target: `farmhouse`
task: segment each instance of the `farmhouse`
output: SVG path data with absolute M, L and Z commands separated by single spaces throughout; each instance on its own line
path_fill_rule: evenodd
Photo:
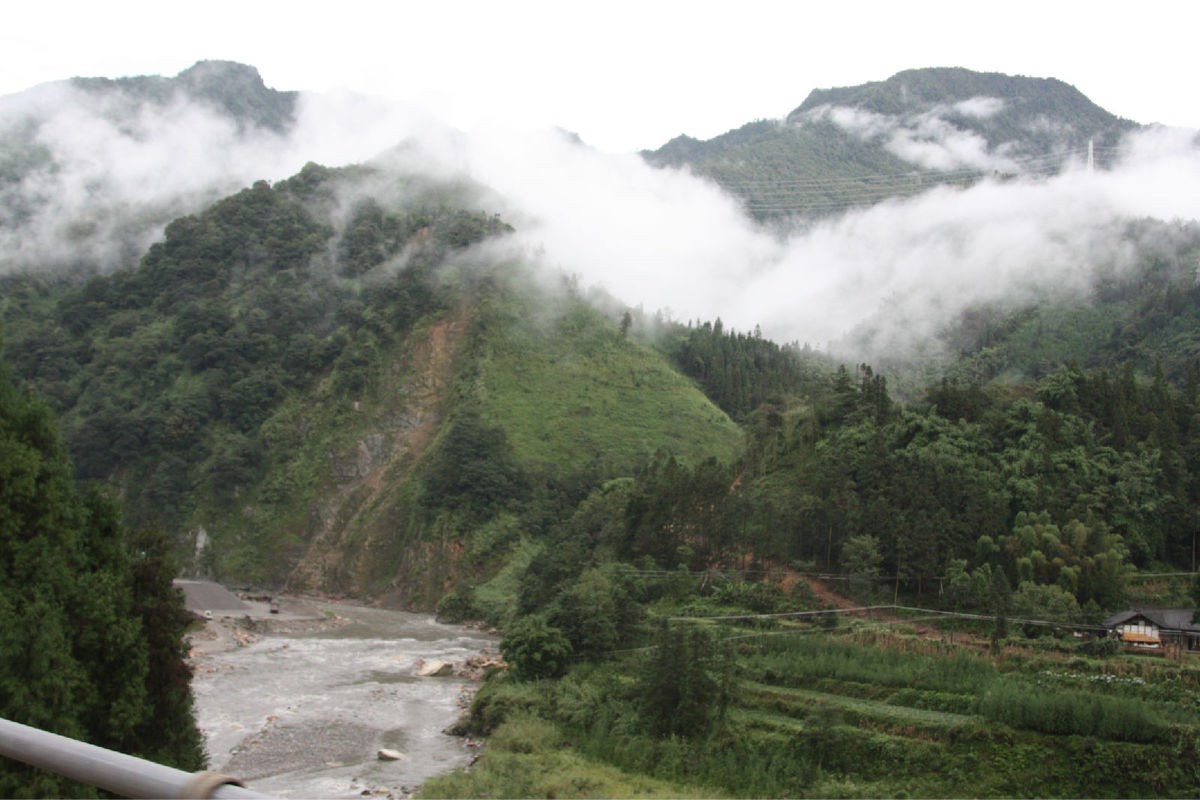
M 1102 623 L 1114 636 L 1130 649 L 1141 650 L 1160 650 L 1167 646 L 1174 646 L 1187 651 L 1200 651 L 1200 625 L 1192 622 L 1194 610 L 1189 608 L 1168 608 L 1142 607 L 1121 612 L 1110 617 Z

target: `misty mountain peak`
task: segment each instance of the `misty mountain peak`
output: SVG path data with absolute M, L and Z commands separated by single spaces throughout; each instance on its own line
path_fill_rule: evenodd
M 149 103 L 159 106 L 168 105 L 179 94 L 202 103 L 231 118 L 242 129 L 258 127 L 284 134 L 293 124 L 297 92 L 282 92 L 266 87 L 256 67 L 231 61 L 202 60 L 171 78 L 159 76 L 140 76 L 117 78 L 72 78 L 70 84 L 88 93 L 118 95 L 131 104 Z
M 1040 98 L 1054 97 L 1070 106 L 1094 106 L 1075 87 L 1053 78 L 1033 78 L 995 73 L 983 73 L 957 67 L 940 67 L 907 70 L 899 72 L 886 80 L 870 82 L 858 86 L 813 90 L 801 105 L 787 116 L 790 121 L 806 112 L 825 105 L 851 106 L 886 114 L 908 113 L 983 96 L 997 98 L 1013 102 L 1030 102 Z
M 230 61 L 207 60 L 198 62 L 177 76 L 176 80 L 194 96 L 207 100 L 226 112 L 241 124 L 249 123 L 282 133 L 291 127 L 297 92 L 282 92 L 266 87 L 256 67 Z
M 958 66 L 905 70 L 885 80 L 850 87 L 816 89 L 783 120 L 758 120 L 704 142 L 683 135 L 642 156 L 655 166 L 687 167 L 712 179 L 743 200 L 747 211 L 758 219 L 826 216 L 899 196 L 908 196 L 947 182 L 968 183 L 986 176 L 1046 176 L 1087 159 L 1090 151 L 1097 166 L 1104 167 L 1115 157 L 1120 139 L 1140 126 L 1098 107 L 1074 87 L 1061 80 L 976 72 Z
M 1057 79 L 977 72 L 957 66 L 905 70 L 885 80 L 849 87 L 813 90 L 801 105 L 788 115 L 787 122 L 800 125 L 826 113 L 831 108 L 849 109 L 911 125 L 919 124 L 931 115 L 960 130 L 970 131 L 986 140 L 991 149 L 1005 144 L 1025 153 L 1037 154 L 1084 145 L 1090 138 L 1104 145 L 1114 145 L 1121 136 L 1138 126 L 1120 118 L 1094 104 L 1073 86 Z
M 226 60 L 201 60 L 181 71 L 176 77 L 182 81 L 191 85 L 242 83 L 262 89 L 266 88 L 259 72 L 256 67 L 238 62 Z

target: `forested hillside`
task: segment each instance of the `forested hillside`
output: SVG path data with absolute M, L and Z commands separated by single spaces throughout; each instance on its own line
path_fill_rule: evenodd
M 183 596 L 172 584 L 176 568 L 168 537 L 159 529 L 130 530 L 121 522 L 119 506 L 100 489 L 78 490 L 52 414 L 40 399 L 14 390 L 7 369 L 0 369 L 0 717 L 192 771 L 204 767 L 204 750 L 193 712 L 182 634 L 190 619 L 183 607 Z M 0 763 L 0 794 L 7 796 L 95 796 L 96 790 L 4 759 Z
M 512 230 L 495 215 L 465 207 L 476 190 L 461 185 L 382 177 L 366 169 L 330 170 L 313 165 L 273 187 L 262 182 L 172 225 L 136 268 L 77 282 L 20 275 L 4 279 L 5 353 L 22 379 L 50 399 L 62 417 L 80 478 L 119 485 L 131 524 L 168 527 L 192 569 L 223 578 L 356 593 L 395 590 L 405 603 L 433 604 L 456 569 L 449 554 L 481 523 L 549 492 L 540 514 L 562 514 L 560 493 L 577 499 L 598 481 L 628 473 L 655 450 L 666 447 L 686 459 L 733 455 L 738 434 L 733 424 L 657 355 L 619 330 L 617 320 L 594 311 L 570 284 L 542 288 L 516 263 L 454 260 L 470 246 Z M 382 180 L 384 204 L 360 187 Z M 404 564 L 424 577 L 401 581 Z
M 1118 373 L 1128 368 L 1148 377 L 1161 369 L 1174 385 L 1184 385 L 1200 347 L 1197 341 L 1197 270 L 1200 265 L 1200 227 L 1192 220 L 1157 221 L 1145 219 L 1124 223 L 1120 242 L 1136 242 L 1136 263 L 1126 270 L 1101 269 L 1091 292 L 1082 297 L 1037 302 L 984 304 L 968 309 L 943 334 L 947 347 L 960 358 L 949 372 L 963 379 L 975 381 L 1038 379 L 1066 364 Z

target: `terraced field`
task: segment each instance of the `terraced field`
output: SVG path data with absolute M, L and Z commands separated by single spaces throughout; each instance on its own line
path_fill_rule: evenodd
M 994 660 L 968 648 L 958 649 L 863 627 L 856 630 L 812 635 L 774 635 L 739 641 L 737 690 L 727 720 L 729 738 L 740 752 L 757 754 L 760 769 L 774 773 L 778 782 L 759 781 L 760 794 L 799 796 L 997 796 L 1034 795 L 1117 797 L 1180 790 L 1196 777 L 1192 753 L 1200 736 L 1194 705 L 1200 698 L 1200 668 L 1134 657 L 1093 660 L 1050 653 L 1038 658 L 1015 656 Z M 1111 768 L 1115 763 L 1157 765 L 1150 779 Z

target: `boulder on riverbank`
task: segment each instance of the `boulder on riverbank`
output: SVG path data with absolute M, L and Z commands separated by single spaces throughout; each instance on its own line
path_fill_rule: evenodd
M 424 663 L 419 669 L 417 674 L 422 677 L 437 677 L 451 675 L 454 670 L 454 666 L 451 662 L 438 659 L 434 659 Z

